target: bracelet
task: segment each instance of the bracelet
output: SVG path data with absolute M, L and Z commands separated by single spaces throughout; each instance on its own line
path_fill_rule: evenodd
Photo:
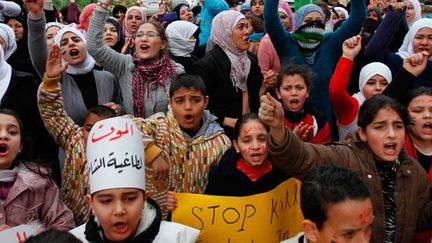
M 109 5 L 108 3 L 103 2 L 99 0 L 98 2 L 97 0 L 97 6 L 99 6 L 106 10 L 108 9 Z

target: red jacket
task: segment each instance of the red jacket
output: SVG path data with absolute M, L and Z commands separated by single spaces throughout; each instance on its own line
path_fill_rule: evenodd
M 405 137 L 405 141 L 404 146 L 410 156 L 414 158 L 416 160 L 418 160 L 417 153 L 417 149 L 416 149 L 412 140 L 408 134 L 406 134 Z M 428 178 L 430 183 L 432 183 L 432 166 L 428 171 Z

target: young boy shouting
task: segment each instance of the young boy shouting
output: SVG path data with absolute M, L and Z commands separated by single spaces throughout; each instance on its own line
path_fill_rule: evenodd
M 138 129 L 133 120 L 121 117 L 116 117 L 99 121 L 94 125 L 89 134 L 87 142 L 87 157 L 88 161 L 90 194 L 86 196 L 86 201 L 89 205 L 93 214 L 86 224 L 72 230 L 71 233 L 85 242 L 151 242 L 155 243 L 186 242 L 195 242 L 199 234 L 198 230 L 176 223 L 162 221 L 162 215 L 158 204 L 146 195 L 145 179 L 144 148 L 142 139 Z
M 151 196 L 161 205 L 165 205 L 168 191 L 195 193 L 203 193 L 208 179 L 208 174 L 211 164 L 219 161 L 221 157 L 227 149 L 231 147 L 231 142 L 217 122 L 217 118 L 205 109 L 208 103 L 208 97 L 204 83 L 200 77 L 196 75 L 186 74 L 180 74 L 172 82 L 169 91 L 170 100 L 168 113 L 157 113 L 147 119 L 135 120 L 136 123 L 143 132 L 153 137 L 156 146 L 162 150 L 162 156 L 169 165 L 169 175 L 167 179 L 160 180 L 156 180 L 153 174 L 149 173 L 146 178 L 146 184 L 148 189 L 155 193 Z M 147 167 L 148 172 L 153 168 Z M 163 214 L 168 213 L 165 208 Z

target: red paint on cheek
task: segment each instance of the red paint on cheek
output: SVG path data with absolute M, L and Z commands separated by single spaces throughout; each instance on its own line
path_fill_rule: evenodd
M 372 208 L 370 208 L 360 213 L 358 216 L 361 225 L 365 225 L 370 223 L 372 215 Z
M 246 147 L 248 148 L 245 148 L 241 151 L 245 154 L 251 153 L 250 152 L 250 147 Z

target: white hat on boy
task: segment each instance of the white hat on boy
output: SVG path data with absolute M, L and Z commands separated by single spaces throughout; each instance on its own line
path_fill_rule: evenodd
M 133 188 L 145 190 L 144 144 L 138 128 L 132 120 L 124 117 L 116 117 L 102 120 L 96 123 L 91 130 L 88 136 L 87 147 L 87 157 L 89 173 L 90 194 L 106 189 L 123 188 Z

